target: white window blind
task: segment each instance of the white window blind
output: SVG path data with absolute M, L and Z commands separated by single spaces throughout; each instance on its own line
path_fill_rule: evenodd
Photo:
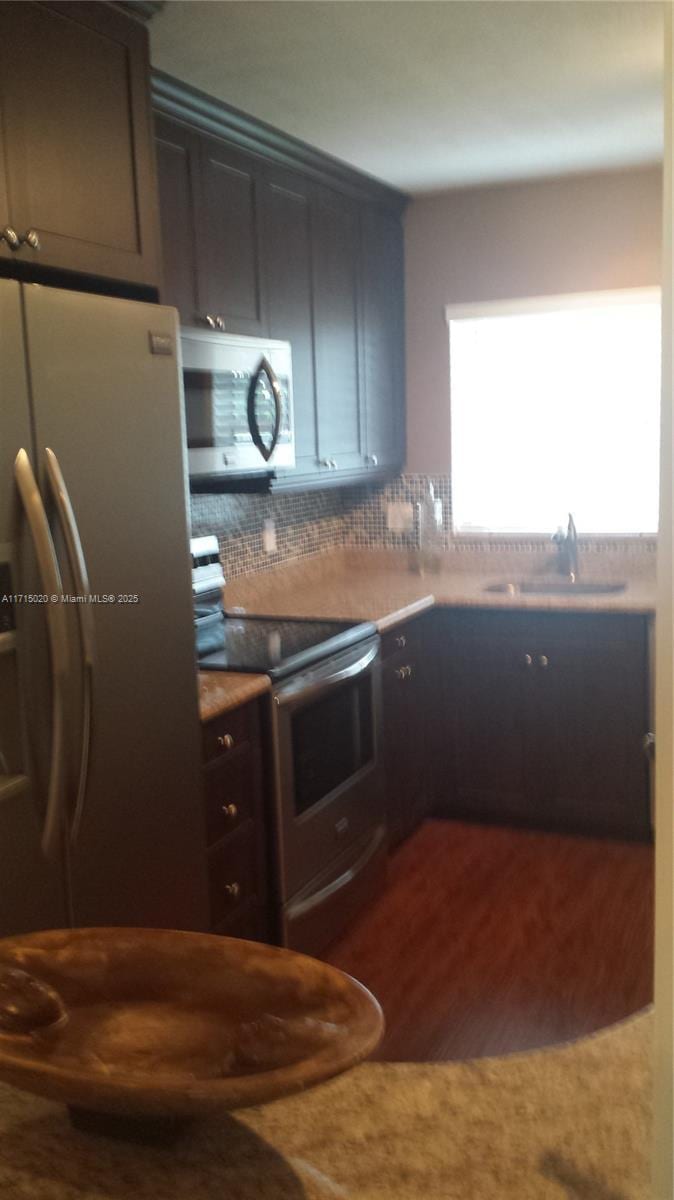
M 573 512 L 580 533 L 652 533 L 657 530 L 660 372 L 660 293 L 656 289 L 629 291 L 447 309 L 450 345 L 452 511 L 455 532 L 548 533 L 566 523 L 566 513 Z

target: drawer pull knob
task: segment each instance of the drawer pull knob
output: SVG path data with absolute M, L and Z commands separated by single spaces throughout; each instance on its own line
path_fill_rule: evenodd
M 241 885 L 237 882 L 232 882 L 225 885 L 224 890 L 226 895 L 233 900 L 239 900 L 241 893 Z
M 229 820 L 235 821 L 238 817 L 238 808 L 236 804 L 232 803 L 222 805 L 222 812 Z
M 527 667 L 531 667 L 533 663 L 532 655 L 528 654 L 528 653 L 524 655 L 524 662 Z
M 395 674 L 398 679 L 402 681 L 411 677 L 412 675 L 412 669 L 410 665 L 405 665 L 395 670 Z
M 217 740 L 218 745 L 224 749 L 229 750 L 233 748 L 235 743 L 234 738 L 229 732 L 222 735 L 218 735 Z
M 36 250 L 41 250 L 41 244 L 37 231 L 33 229 L 28 229 L 25 234 L 20 235 L 20 243 L 26 245 L 30 248 Z
M 404 648 L 406 645 L 406 635 L 397 635 L 395 641 L 396 639 L 396 645 L 400 648 Z
M 11 250 L 16 250 L 20 247 L 22 240 L 13 228 L 9 225 L 0 230 L 0 242 L 5 241 Z
M 549 665 L 549 660 L 547 656 L 541 655 L 538 660 L 540 668 L 546 669 Z

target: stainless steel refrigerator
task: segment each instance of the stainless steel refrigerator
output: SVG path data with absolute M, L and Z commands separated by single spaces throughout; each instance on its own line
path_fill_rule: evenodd
M 114 924 L 204 929 L 208 923 L 200 785 L 200 748 L 187 523 L 187 494 L 177 319 L 174 309 L 0 280 L 0 633 L 0 935 L 50 927 Z

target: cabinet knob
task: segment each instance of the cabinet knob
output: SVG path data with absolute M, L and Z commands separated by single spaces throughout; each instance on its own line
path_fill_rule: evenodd
M 528 654 L 528 653 L 524 655 L 524 662 L 527 667 L 531 667 L 533 663 L 532 655 Z
M 233 749 L 235 743 L 234 738 L 229 732 L 222 735 L 218 735 L 217 740 L 218 745 L 227 750 Z
M 224 891 L 227 896 L 234 900 L 239 900 L 241 893 L 241 885 L 237 882 L 226 883 L 224 887 Z
M 335 459 L 331 458 L 329 461 L 330 468 L 336 470 L 338 469 L 338 465 Z
M 395 637 L 396 645 L 400 648 L 404 648 L 406 645 L 406 636 L 401 634 Z
M 210 314 L 206 314 L 204 318 L 206 325 L 210 328 L 214 330 L 218 328 L 217 320 L 216 316 Z
M 222 812 L 229 820 L 234 821 L 238 818 L 238 808 L 236 804 L 232 803 L 221 805 L 222 809 Z
M 0 232 L 0 241 L 6 241 L 11 250 L 17 250 L 20 246 L 21 240 L 14 229 L 8 225 L 3 228 Z
M 328 458 L 323 458 L 319 460 L 319 465 L 326 468 L 331 468 L 331 462 L 333 461 Z
M 217 328 L 221 331 L 225 331 L 226 326 L 224 320 L 220 315 L 215 318 Z
M 411 677 L 412 675 L 412 668 L 408 664 L 396 669 L 395 672 L 396 678 L 402 681 Z
M 378 465 L 378 458 L 376 454 L 367 454 L 365 458 L 366 463 L 375 467 Z
M 28 246 L 34 250 L 41 250 L 41 245 L 37 231 L 33 229 L 29 229 L 19 239 L 20 243 Z
M 545 670 L 549 665 L 549 658 L 545 655 L 541 655 L 538 659 L 539 666 Z
M 650 762 L 655 758 L 655 734 L 652 732 L 647 732 L 642 739 L 642 750 Z

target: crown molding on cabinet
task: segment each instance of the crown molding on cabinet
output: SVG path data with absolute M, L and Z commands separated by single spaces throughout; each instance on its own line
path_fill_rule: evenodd
M 302 174 L 360 200 L 369 200 L 401 214 L 410 199 L 406 194 L 316 149 L 302 141 L 238 110 L 160 71 L 153 70 L 151 83 L 153 106 L 157 111 L 226 140 L 265 159 L 302 172 Z

